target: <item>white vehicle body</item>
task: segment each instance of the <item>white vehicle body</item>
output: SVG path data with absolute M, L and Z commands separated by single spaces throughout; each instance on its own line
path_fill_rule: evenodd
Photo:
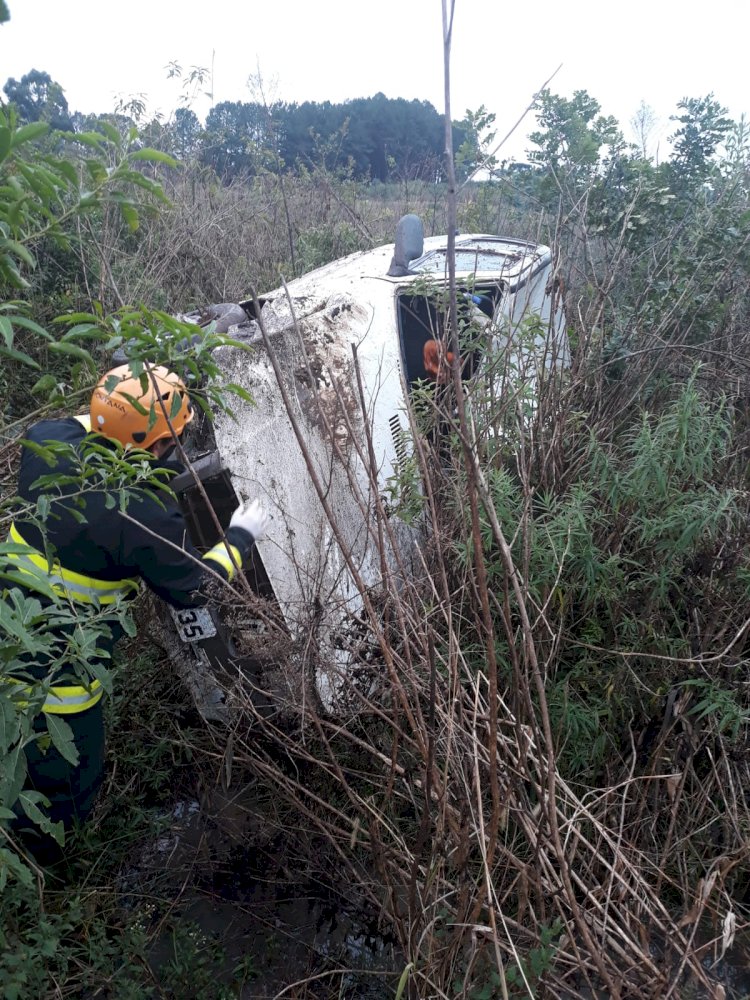
M 261 318 L 277 368 L 276 372 L 256 322 L 230 328 L 229 334 L 249 340 L 254 349 L 220 348 L 216 358 L 228 380 L 247 389 L 255 403 L 233 403 L 234 418 L 219 413 L 214 422 L 215 445 L 239 497 L 260 498 L 271 514 L 271 528 L 257 546 L 256 570 L 259 562 L 292 637 L 314 653 L 317 688 L 324 705 L 334 705 L 341 675 L 352 661 L 347 626 L 363 609 L 362 587 L 377 590 L 385 572 L 411 572 L 420 531 L 392 515 L 389 535 L 379 540 L 374 512 L 379 496 L 385 498 L 404 457 L 409 386 L 423 374 L 421 346 L 432 335 L 423 315 L 426 278 L 434 290 L 447 287 L 447 237 L 421 238 L 421 227 L 407 217 L 398 242 L 335 261 L 261 297 Z M 481 234 L 455 236 L 457 285 L 483 297 L 487 319 L 505 344 L 526 315 L 539 316 L 540 342 L 554 345 L 549 363 L 567 359 L 567 342 L 560 296 L 554 293 L 551 252 L 543 246 Z M 252 302 L 242 305 L 253 316 Z M 370 475 L 372 453 L 376 474 Z

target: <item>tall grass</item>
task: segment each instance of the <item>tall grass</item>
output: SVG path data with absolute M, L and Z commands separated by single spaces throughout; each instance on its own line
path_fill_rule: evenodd
M 345 684 L 355 709 L 344 719 L 323 714 L 312 701 L 282 706 L 289 728 L 256 717 L 246 691 L 233 692 L 242 707 L 233 737 L 235 760 L 274 784 L 297 810 L 312 842 L 323 836 L 337 865 L 397 929 L 418 996 L 575 995 L 586 986 L 613 996 L 682 996 L 686 973 L 705 982 L 706 944 L 694 945 L 694 931 L 703 916 L 719 927 L 733 915 L 743 919 L 747 867 L 744 739 L 747 734 L 748 501 L 736 455 L 746 439 L 722 391 L 698 387 L 699 374 L 662 392 L 663 406 L 655 414 L 635 405 L 619 422 L 581 420 L 589 373 L 583 367 L 544 394 L 532 423 L 516 427 L 514 450 L 491 468 L 478 467 L 481 556 L 487 582 L 477 576 L 463 452 L 449 468 L 417 440 L 431 540 L 422 574 L 403 588 L 386 588 L 366 618 L 381 651 L 377 667 L 368 656 Z M 488 413 L 466 388 L 473 425 L 459 428 L 476 446 L 489 418 L 514 423 L 514 407 Z M 280 767 L 256 729 L 295 765 Z M 384 519 L 372 530 L 392 530 Z
M 324 867 L 377 908 L 396 931 L 410 968 L 408 990 L 425 997 L 551 996 L 688 997 L 693 983 L 713 990 L 706 967 L 746 919 L 749 814 L 746 799 L 748 565 L 746 278 L 734 274 L 732 318 L 720 315 L 721 351 L 710 327 L 710 298 L 719 276 L 699 259 L 681 294 L 664 296 L 656 277 L 669 262 L 665 254 L 641 287 L 632 248 L 582 233 L 579 218 L 557 230 L 553 245 L 562 247 L 574 359 L 566 370 L 518 372 L 500 352 L 487 374 L 464 386 L 465 414 L 459 419 L 450 405 L 440 415 L 450 431 L 438 446 L 412 417 L 414 451 L 422 484 L 422 512 L 429 528 L 422 572 L 399 587 L 388 582 L 366 605 L 365 622 L 375 648 L 343 682 L 351 711 L 342 717 L 325 714 L 313 698 L 285 701 L 276 719 L 258 715 L 245 687 L 232 692 L 237 711 L 232 740 L 235 778 L 245 770 L 272 784 L 297 816 L 312 864 L 326 843 Z M 394 529 L 380 507 L 371 528 L 375 542 Z M 701 334 L 691 319 L 701 307 Z
M 686 997 L 735 932 L 748 924 L 747 673 L 748 586 L 748 296 L 744 236 L 722 244 L 708 205 L 649 245 L 592 225 L 585 192 L 562 192 L 558 209 L 544 209 L 504 184 L 463 188 L 456 210 L 460 228 L 545 240 L 553 247 L 574 350 L 569 369 L 521 372 L 499 351 L 485 375 L 466 385 L 462 417 L 448 404 L 439 415 L 447 433 L 437 444 L 411 413 L 413 454 L 422 492 L 407 493 L 428 526 L 422 570 L 401 586 L 389 581 L 367 601 L 363 624 L 369 641 L 355 672 L 341 680 L 350 711 L 333 717 L 312 698 L 276 695 L 278 715 L 257 713 L 247 685 L 233 688 L 233 731 L 215 730 L 213 749 L 185 734 L 184 745 L 234 788 L 253 776 L 275 790 L 310 872 L 376 907 L 399 940 L 410 972 L 398 988 L 419 997 L 553 996 Z M 141 300 L 176 311 L 241 298 L 341 254 L 391 240 L 399 215 L 416 211 L 436 233 L 448 226 L 442 189 L 413 184 L 390 194 L 320 175 L 224 187 L 190 172 L 172 184 L 170 209 L 128 236 L 108 214 L 80 234 L 87 296 L 110 306 Z M 382 506 L 369 526 L 376 542 L 394 529 Z M 720 193 L 739 212 L 747 198 L 737 186 Z M 316 667 L 312 645 L 302 663 L 309 677 Z M 10 483 L 12 450 L 7 445 L 3 477 Z M 332 420 L 328 399 L 320 419 Z

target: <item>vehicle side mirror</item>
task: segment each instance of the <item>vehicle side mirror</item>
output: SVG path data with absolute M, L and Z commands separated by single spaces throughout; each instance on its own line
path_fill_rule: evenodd
M 398 222 L 396 230 L 394 254 L 388 272 L 388 276 L 404 276 L 413 273 L 409 268 L 409 263 L 422 256 L 424 248 L 424 233 L 422 221 L 417 215 L 409 214 L 402 217 Z

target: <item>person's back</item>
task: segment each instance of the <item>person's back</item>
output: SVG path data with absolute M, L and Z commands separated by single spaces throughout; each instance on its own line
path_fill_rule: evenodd
M 131 578 L 141 578 L 161 597 L 179 608 L 203 602 L 198 592 L 205 578 L 205 564 L 188 539 L 184 518 L 174 498 L 156 485 L 122 483 L 127 497 L 123 511 L 112 487 L 106 488 L 94 477 L 81 483 L 81 465 L 66 454 L 56 456 L 53 468 L 37 452 L 25 447 L 22 451 L 18 487 L 18 497 L 35 505 L 40 495 L 46 495 L 51 502 L 45 537 L 64 570 L 105 581 L 124 581 L 123 593 L 132 588 Z M 78 417 L 40 422 L 27 430 L 26 439 L 42 447 L 51 442 L 72 446 L 84 464 L 97 456 L 86 451 L 91 443 L 97 448 L 116 446 L 99 435 L 90 435 Z M 177 463 L 160 460 L 145 451 L 124 452 L 121 460 L 142 464 L 148 459 L 149 477 L 154 481 L 167 485 L 171 474 L 182 471 Z M 12 530 L 23 542 L 38 550 L 45 549 L 42 534 L 31 521 L 17 517 Z M 57 483 L 42 486 L 34 485 L 40 477 L 54 477 Z
M 25 432 L 25 439 L 45 449 L 51 444 L 54 463 L 51 467 L 40 453 L 27 447 L 22 448 L 17 491 L 19 498 L 28 502 L 35 508 L 40 497 L 45 496 L 50 500 L 50 512 L 45 525 L 46 542 L 52 548 L 62 566 L 106 580 L 116 581 L 128 576 L 123 565 L 121 537 L 124 522 L 117 504 L 111 504 L 112 489 L 103 489 L 101 482 L 81 480 L 81 468 L 87 457 L 84 443 L 89 435 L 85 426 L 76 418 L 39 421 Z M 12 530 L 34 549 L 44 550 L 43 534 L 32 521 L 17 516 Z M 75 450 L 76 456 L 54 449 L 54 444 L 64 444 Z M 36 481 L 45 477 L 55 481 L 39 486 Z
M 165 369 L 151 368 L 147 377 L 134 378 L 126 364 L 106 375 L 95 389 L 89 416 L 40 421 L 27 430 L 19 469 L 18 496 L 27 503 L 10 528 L 9 539 L 16 548 L 5 557 L 20 582 L 42 602 L 46 599 L 33 584 L 42 577 L 65 606 L 74 610 L 70 626 L 58 630 L 62 646 L 78 625 L 85 629 L 88 617 L 137 594 L 140 580 L 175 607 L 191 607 L 206 602 L 205 583 L 212 578 L 228 581 L 247 558 L 254 543 L 265 531 L 267 516 L 257 501 L 235 511 L 223 540 L 201 557 L 189 540 L 185 520 L 174 497 L 156 484 L 167 484 L 174 466 L 166 458 L 193 414 L 187 391 L 178 377 Z M 37 789 L 49 800 L 48 817 L 69 826 L 73 818 L 86 819 L 103 776 L 104 759 L 103 688 L 97 677 L 97 662 L 106 663 L 121 632 L 112 615 L 109 638 L 100 633 L 83 667 L 57 663 L 53 676 L 50 657 L 28 654 L 19 659 L 27 676 L 50 684 L 42 712 L 33 722 L 40 737 L 26 747 L 28 766 L 27 787 Z M 74 767 L 48 741 L 46 715 L 61 715 L 70 727 L 80 762 Z M 41 496 L 49 501 L 43 533 L 33 520 Z M 22 679 L 5 681 L 24 686 Z

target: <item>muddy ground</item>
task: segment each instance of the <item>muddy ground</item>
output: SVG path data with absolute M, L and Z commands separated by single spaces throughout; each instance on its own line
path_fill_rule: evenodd
M 155 839 L 139 847 L 122 870 L 119 887 L 124 908 L 137 910 L 152 927 L 158 926 L 168 904 L 171 924 L 177 919 L 193 929 L 205 948 L 215 944 L 223 955 L 216 968 L 217 988 L 244 981 L 235 995 L 244 1000 L 267 1000 L 277 997 L 383 1000 L 394 996 L 396 982 L 404 964 L 394 940 L 378 926 L 378 916 L 347 899 L 331 884 L 326 885 L 308 874 L 310 865 L 290 852 L 294 832 L 277 830 L 268 794 L 250 785 L 230 795 L 214 791 L 201 802 L 187 799 L 176 802 L 171 814 L 164 815 L 163 829 Z M 150 959 L 154 971 L 176 958 L 172 935 L 156 933 Z

